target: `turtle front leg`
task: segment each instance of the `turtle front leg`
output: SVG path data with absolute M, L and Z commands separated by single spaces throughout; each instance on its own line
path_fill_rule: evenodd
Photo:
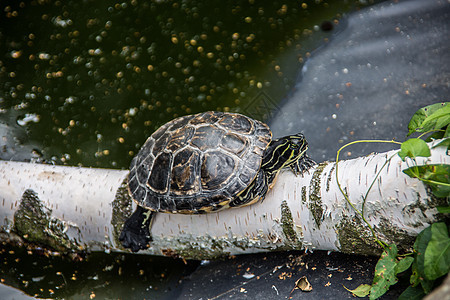
M 258 201 L 263 201 L 266 194 L 268 190 L 269 186 L 268 178 L 266 174 L 263 170 L 259 170 L 258 174 L 252 183 L 243 191 L 230 202 L 230 207 L 246 206 L 254 203 Z
M 130 248 L 133 252 L 137 252 L 142 249 L 143 251 L 149 247 L 148 245 L 152 240 L 150 233 L 150 227 L 155 213 L 151 211 L 140 206 L 138 206 L 134 212 L 125 222 L 121 233 L 119 239 L 122 243 L 123 247 Z
M 294 163 L 289 166 L 296 175 L 300 175 L 304 173 L 306 171 L 310 172 L 309 171 L 310 168 L 317 164 L 314 160 L 311 159 L 308 155 L 304 154 L 303 156 Z

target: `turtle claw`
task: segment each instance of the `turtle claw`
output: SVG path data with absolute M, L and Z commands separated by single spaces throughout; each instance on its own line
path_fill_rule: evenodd
M 302 175 L 306 172 L 308 172 L 309 175 L 309 171 L 314 165 L 318 164 L 308 156 L 306 154 L 301 158 L 298 161 L 292 165 L 291 166 L 292 171 L 298 176 L 298 175 Z
M 132 252 L 137 252 L 140 250 L 144 250 L 149 248 L 149 244 L 152 240 L 150 236 L 139 234 L 129 231 L 122 231 L 121 235 L 120 235 L 119 239 L 121 242 L 123 247 L 131 249 Z
M 119 238 L 124 248 L 129 248 L 132 252 L 137 252 L 140 250 L 144 250 L 149 248 L 149 244 L 152 240 L 149 229 L 151 224 L 152 216 L 153 212 L 148 211 L 148 210 L 138 206 L 136 210 L 125 222 L 121 233 Z

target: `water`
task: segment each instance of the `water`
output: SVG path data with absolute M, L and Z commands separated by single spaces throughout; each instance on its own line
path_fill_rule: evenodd
M 36 247 L 14 247 L 3 245 L 1 251 L 1 279 L 3 284 L 13 286 L 34 297 L 44 298 L 95 299 L 128 299 L 132 297 L 136 299 L 153 298 L 157 297 L 171 299 L 176 298 L 180 280 L 197 268 L 198 262 L 185 262 L 170 258 L 133 255 L 95 253 L 65 256 Z
M 327 42 L 343 13 L 355 10 L 361 5 L 358 1 L 259 2 L 251 0 L 231 3 L 227 1 L 123 1 L 38 1 L 1 1 L 0 9 L 0 107 L 1 159 L 42 161 L 50 163 L 126 169 L 131 159 L 150 134 L 162 124 L 178 116 L 209 110 L 243 112 L 261 120 L 267 120 L 281 99 L 292 92 L 299 71 L 313 50 Z M 0 276 L 1 284 L 15 287 L 32 297 L 86 299 L 174 297 L 180 280 L 195 269 L 198 263 L 165 258 L 116 254 L 93 253 L 66 257 L 38 247 L 12 247 L 2 243 Z M 26 297 L 21 292 L 10 297 Z
M 10 127 L 26 132 L 26 138 L 21 142 L 43 159 L 61 164 L 106 167 L 127 168 L 129 162 L 148 136 L 161 125 L 178 116 L 208 110 L 243 111 L 258 104 L 258 95 L 264 92 L 275 104 L 293 88 L 299 70 L 312 49 L 322 44 L 333 31 L 320 30 L 321 22 L 328 21 L 331 25 L 340 14 L 355 7 L 355 2 L 349 1 L 344 5 L 337 1 L 326 2 L 318 1 L 302 5 L 282 2 L 257 3 L 244 1 L 231 4 L 226 1 L 192 1 L 188 2 L 166 1 L 144 2 L 134 1 L 118 3 L 103 1 L 40 1 L 22 2 L 2 2 L 1 33 L 0 89 L 1 121 Z M 7 153 L 2 159 L 9 159 L 12 155 Z M 264 114 L 256 117 L 261 119 L 268 118 Z M 14 143 L 5 147 L 17 147 Z

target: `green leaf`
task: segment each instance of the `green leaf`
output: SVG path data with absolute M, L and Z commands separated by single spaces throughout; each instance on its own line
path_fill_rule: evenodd
M 437 207 L 436 207 L 438 211 L 438 212 L 443 213 L 450 213 L 450 206 L 439 206 Z
M 450 271 L 450 240 L 447 227 L 445 223 L 441 222 L 439 223 L 434 223 L 431 227 L 431 239 L 426 249 L 424 257 L 424 272 L 426 279 L 433 280 L 438 278 L 446 274 Z
M 429 164 L 431 165 L 416 166 L 403 170 L 404 173 L 411 177 L 417 178 L 424 181 L 428 185 L 430 186 L 435 196 L 439 198 L 444 198 L 450 196 L 450 165 L 440 164 Z
M 349 289 L 344 286 L 344 288 L 352 293 L 356 296 L 359 297 L 364 297 L 368 295 L 372 286 L 368 284 L 361 284 L 361 285 L 356 288 L 357 289 L 351 290 Z
M 412 265 L 412 274 L 410 280 L 411 283 L 414 287 L 420 284 L 425 293 L 429 293 L 433 287 L 433 281 L 428 280 L 423 277 L 425 277 L 424 272 L 424 264 L 425 252 L 429 242 L 431 239 L 431 226 L 426 228 L 419 233 L 414 244 L 414 250 L 416 251 L 414 259 L 415 259 Z
M 422 121 L 421 128 L 422 132 L 424 132 L 432 130 L 438 130 L 447 126 L 450 122 L 450 106 L 448 102 L 446 105 L 441 107 L 431 114 L 427 116 L 423 122 Z
M 407 157 L 414 158 L 418 156 L 427 157 L 431 156 L 430 150 L 426 142 L 420 139 L 416 138 L 411 138 L 401 144 L 401 149 L 398 154 L 404 162 L 406 156 Z
M 434 281 L 431 281 L 424 278 L 421 278 L 421 281 L 420 281 L 423 291 L 427 294 L 431 292 L 433 290 L 434 286 Z
M 431 238 L 431 226 L 430 226 L 421 231 L 416 238 L 416 240 L 413 246 L 416 252 L 415 257 L 415 267 L 418 274 L 418 277 L 423 277 L 425 273 L 424 270 L 424 264 L 425 252 L 429 242 L 430 242 Z
M 438 185 L 434 185 L 436 186 L 431 186 L 433 194 L 437 197 L 439 198 L 443 198 L 448 197 L 450 196 L 450 187 L 446 186 Z
M 396 258 L 397 254 L 397 248 L 395 244 L 391 244 L 382 254 L 380 259 L 377 264 L 375 268 L 375 273 L 369 299 L 376 299 L 386 293 L 390 286 L 395 284 L 398 280 L 396 277 L 397 262 Z
M 410 278 L 410 282 L 412 285 L 412 287 L 416 287 L 422 290 L 426 293 L 429 293 L 432 289 L 434 285 L 434 281 L 431 281 L 424 278 L 423 275 L 419 274 L 418 268 L 417 266 L 417 262 L 416 258 L 414 262 L 412 265 L 412 274 Z
M 401 273 L 405 271 L 410 268 L 411 264 L 413 263 L 414 259 L 414 258 L 409 256 L 399 260 L 399 262 L 397 264 L 396 274 Z
M 425 295 L 424 291 L 419 287 L 415 287 L 409 286 L 399 297 L 397 300 L 421 300 Z
M 450 120 L 450 111 L 449 113 L 450 106 L 448 102 L 446 103 L 438 103 L 431 105 L 425 107 L 418 110 L 412 117 L 409 123 L 408 128 L 409 129 L 408 136 L 415 132 L 425 132 L 431 130 L 439 129 L 449 124 Z
M 417 263 L 417 259 L 415 258 L 414 258 L 415 260 L 412 265 L 411 267 L 412 271 L 412 274 L 410 278 L 410 282 L 413 287 L 415 287 L 420 284 L 421 279 L 418 271 Z

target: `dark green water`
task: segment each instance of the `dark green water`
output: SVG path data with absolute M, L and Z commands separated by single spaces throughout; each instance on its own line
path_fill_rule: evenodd
M 261 91 L 276 103 L 290 91 L 303 62 L 314 48 L 322 44 L 333 31 L 324 32 L 319 26 L 325 21 L 334 23 L 340 14 L 355 8 L 357 1 L 349 1 L 344 5 L 339 1 L 314 1 L 300 2 L 221 1 L 130 1 L 119 3 L 108 1 L 3 1 L 1 5 L 0 32 L 0 105 L 4 114 L 12 114 L 27 132 L 25 143 L 31 143 L 45 159 L 71 165 L 127 168 L 132 157 L 150 134 L 159 126 L 177 116 L 208 110 L 245 112 L 249 106 L 257 106 Z M 263 119 L 268 116 L 263 113 L 255 117 Z
M 131 159 L 146 139 L 156 128 L 177 116 L 210 110 L 243 112 L 262 120 L 268 119 L 271 111 L 292 89 L 303 63 L 314 49 L 323 45 L 336 29 L 340 16 L 359 7 L 359 1 L 214 1 L 126 1 L 121 3 L 110 1 L 40 1 L 1 1 L 0 9 L 0 122 L 5 128 L 0 159 L 14 159 L 17 151 L 23 151 L 21 157 L 62 164 L 117 168 L 127 168 Z M 131 294 L 138 298 L 150 295 L 170 294 L 183 274 L 191 272 L 195 264 L 185 264 L 168 258 L 152 258 L 128 255 L 91 254 L 80 261 L 55 257 L 44 251 L 8 248 L 3 244 L 0 274 L 2 283 L 20 288 L 25 293 L 39 297 L 88 299 L 93 292 L 96 298 L 126 298 Z M 12 134 L 14 143 L 8 143 Z M 18 140 L 15 132 L 22 133 Z

